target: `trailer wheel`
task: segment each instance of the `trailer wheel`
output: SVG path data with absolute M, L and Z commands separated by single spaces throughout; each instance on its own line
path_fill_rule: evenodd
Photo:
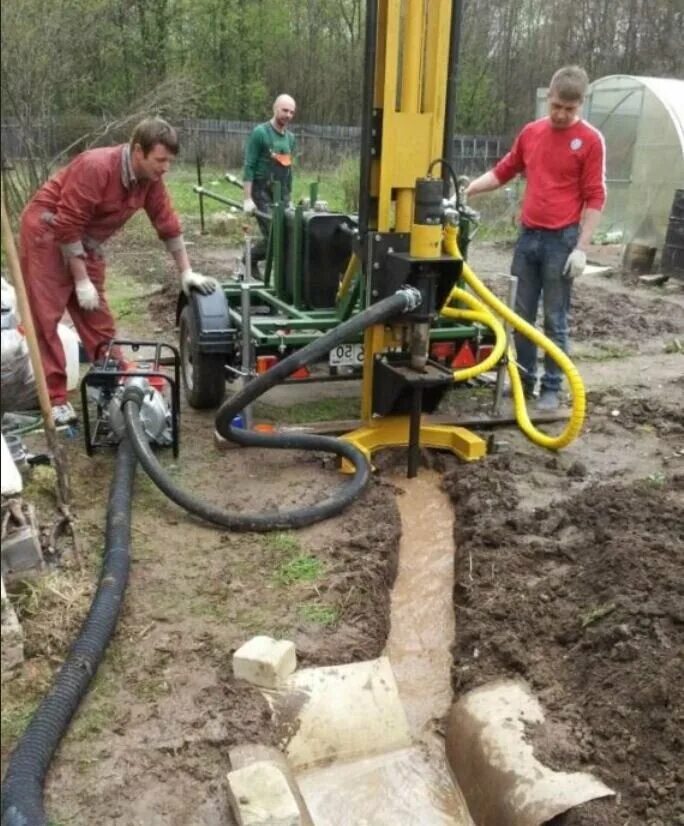
M 202 353 L 199 349 L 199 333 L 191 307 L 187 305 L 183 309 L 180 316 L 180 347 L 182 380 L 187 400 L 190 406 L 196 409 L 209 409 L 218 407 L 225 397 L 225 357 L 221 354 Z

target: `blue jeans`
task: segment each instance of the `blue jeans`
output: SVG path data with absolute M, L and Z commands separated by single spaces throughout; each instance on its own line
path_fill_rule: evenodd
M 523 228 L 516 245 L 511 270 L 512 274 L 518 278 L 515 312 L 531 324 L 535 324 L 540 299 L 543 295 L 544 334 L 565 352 L 568 353 L 568 315 L 573 280 L 563 275 L 563 269 L 570 253 L 575 248 L 579 234 L 579 225 L 572 225 L 558 230 L 548 230 Z M 518 363 L 521 369 L 521 378 L 526 391 L 530 392 L 535 388 L 537 377 L 537 347 L 527 338 L 516 332 L 515 339 Z M 544 364 L 545 371 L 541 379 L 541 391 L 559 392 L 562 381 L 562 371 L 547 355 Z

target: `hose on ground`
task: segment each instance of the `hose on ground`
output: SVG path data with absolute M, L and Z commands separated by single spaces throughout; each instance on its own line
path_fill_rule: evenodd
M 43 801 L 43 785 L 52 758 L 95 674 L 116 626 L 128 578 L 132 495 L 136 464 L 135 454 L 129 440 L 124 439 L 119 447 L 115 472 L 108 501 L 105 551 L 98 588 L 78 636 L 48 693 L 42 701 L 12 753 L 2 788 L 2 826 L 46 826 L 47 822 Z
M 297 528 L 328 518 L 341 512 L 365 489 L 370 478 L 370 467 L 363 453 L 354 445 L 332 437 L 309 434 L 285 433 L 265 434 L 232 427 L 232 419 L 257 398 L 299 369 L 319 360 L 337 345 L 352 340 L 366 328 L 416 308 L 420 301 L 420 294 L 414 288 L 405 288 L 371 306 L 304 347 L 296 351 L 250 382 L 221 406 L 217 413 L 215 423 L 219 435 L 242 446 L 316 451 L 329 453 L 348 460 L 355 467 L 353 476 L 321 502 L 292 509 L 264 512 L 231 512 L 201 500 L 179 487 L 161 467 L 144 434 L 139 412 L 142 402 L 141 389 L 131 387 L 122 403 L 127 432 L 142 466 L 163 493 L 182 508 L 211 523 L 237 531 L 266 531 Z

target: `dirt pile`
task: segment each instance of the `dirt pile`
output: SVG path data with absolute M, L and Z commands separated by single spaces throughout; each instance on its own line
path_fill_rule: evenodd
M 454 598 L 458 633 L 452 675 L 456 694 L 499 676 L 523 677 L 539 695 L 550 720 L 534 737 L 539 758 L 557 768 L 594 771 L 619 793 L 615 801 L 597 801 L 557 822 L 581 826 L 610 826 L 631 822 L 660 826 L 684 822 L 684 803 L 677 795 L 684 778 L 681 760 L 684 714 L 684 477 L 629 484 L 593 484 L 572 496 L 530 512 L 519 508 L 516 475 L 524 466 L 516 456 L 503 455 L 445 474 L 444 483 L 456 507 L 457 580 Z

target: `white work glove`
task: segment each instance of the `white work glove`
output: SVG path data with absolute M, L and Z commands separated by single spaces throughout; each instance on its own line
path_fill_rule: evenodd
M 217 288 L 218 283 L 214 278 L 205 276 L 195 272 L 190 269 L 186 269 L 181 276 L 181 286 L 184 293 L 189 296 L 192 288 L 205 295 L 212 293 Z
M 249 214 L 253 214 L 257 208 L 255 203 L 251 198 L 247 198 L 244 200 L 243 209 L 244 213 Z
M 75 282 L 75 290 L 78 304 L 83 310 L 90 311 L 97 309 L 99 305 L 99 296 L 97 291 L 90 278 L 87 277 Z
M 587 260 L 586 252 L 576 247 L 569 255 L 564 267 L 563 274 L 567 279 L 573 279 L 582 275 L 586 266 Z

